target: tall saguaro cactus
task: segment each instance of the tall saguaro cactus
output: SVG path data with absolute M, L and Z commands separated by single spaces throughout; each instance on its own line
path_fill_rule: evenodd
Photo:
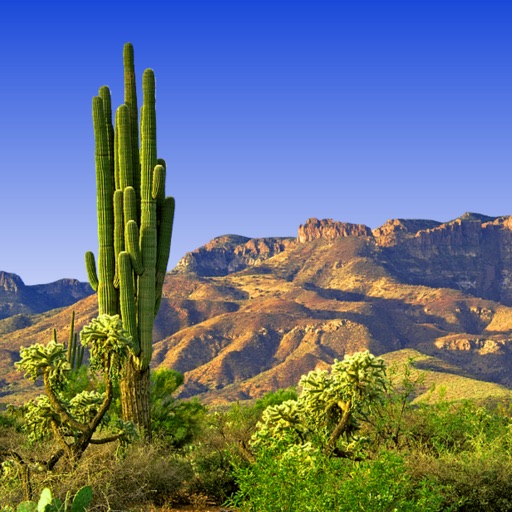
M 97 196 L 98 235 L 99 245 L 97 270 L 94 256 L 90 251 L 85 255 L 90 284 L 98 293 L 99 314 L 120 314 L 125 328 L 132 337 L 135 348 L 121 383 L 121 395 L 124 419 L 133 421 L 150 435 L 149 396 L 149 364 L 151 360 L 153 323 L 160 305 L 163 283 L 169 257 L 175 204 L 173 197 L 165 197 L 165 162 L 157 157 L 156 133 L 155 80 L 153 70 L 147 68 L 143 75 L 143 105 L 141 109 L 139 149 L 139 125 L 134 66 L 133 46 L 128 42 L 124 48 L 124 74 L 125 90 L 124 103 L 116 111 L 114 125 L 112 119 L 110 92 L 107 86 L 100 87 L 99 95 L 93 98 Z

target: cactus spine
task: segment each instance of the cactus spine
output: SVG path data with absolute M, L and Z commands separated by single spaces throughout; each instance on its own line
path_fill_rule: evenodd
M 165 162 L 157 157 L 156 133 L 155 80 L 153 71 L 147 68 L 143 75 L 143 105 L 141 110 L 139 151 L 139 128 L 133 52 L 133 47 L 129 43 L 124 46 L 124 72 L 125 92 L 124 103 L 116 110 L 114 128 L 112 122 L 110 93 L 107 87 L 100 88 L 99 95 L 93 99 L 93 115 L 95 142 L 98 230 L 99 249 L 97 273 L 95 259 L 90 251 L 85 257 L 91 286 L 98 292 L 99 314 L 120 314 L 125 328 L 133 338 L 135 349 L 121 386 L 124 417 L 149 431 L 149 404 L 141 403 L 149 388 L 149 365 L 152 354 L 152 336 L 154 320 L 159 308 L 163 283 L 169 257 L 174 213 L 174 199 L 165 195 Z

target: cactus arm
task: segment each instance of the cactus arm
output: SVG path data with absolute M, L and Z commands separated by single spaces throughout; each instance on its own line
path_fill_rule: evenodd
M 124 102 L 128 107 L 130 115 L 130 122 L 131 142 L 133 165 L 132 163 L 133 177 L 133 185 L 139 196 L 140 192 L 140 172 L 139 149 L 139 136 L 138 131 L 139 127 L 137 97 L 136 90 L 133 46 L 128 42 L 124 47 L 123 55 L 124 71 Z M 137 205 L 138 210 L 141 205 Z
M 120 178 L 119 173 L 120 173 L 119 168 L 119 124 L 118 113 L 116 112 L 115 120 L 114 143 L 114 174 L 115 190 L 121 190 Z
M 161 300 L 163 285 L 170 253 L 174 217 L 175 207 L 175 201 L 173 197 L 166 197 L 161 209 L 161 217 L 159 230 L 157 263 L 156 270 L 156 282 L 155 293 L 156 297 L 155 308 L 155 317 L 158 312 Z
M 141 133 L 141 201 L 151 201 L 152 175 L 155 166 L 157 157 L 156 136 L 156 121 L 155 98 L 155 80 L 153 70 L 145 69 L 143 76 L 143 103 Z
M 73 357 L 72 351 L 73 353 L 74 332 L 75 316 L 75 312 L 73 309 L 70 324 L 70 334 L 69 332 L 67 351 L 66 357 L 72 368 L 73 368 Z
M 155 284 L 157 243 L 156 228 L 155 222 L 151 225 L 143 225 L 140 235 L 144 267 L 144 272 L 139 277 L 138 309 L 139 327 L 139 341 L 141 345 L 141 354 L 140 369 L 147 368 L 151 359 L 152 351 L 152 335 L 154 318 L 155 298 Z M 144 204 L 143 206 L 142 214 L 144 214 Z
M 68 343 L 71 344 L 73 340 L 74 336 L 75 317 L 75 312 L 73 309 L 72 314 L 72 315 L 70 323 L 70 332 L 68 340 Z
M 72 340 L 68 346 L 68 362 L 69 362 L 72 369 L 76 369 L 79 365 L 76 365 L 77 355 L 77 340 L 75 336 L 73 336 Z
M 103 86 L 99 88 L 98 96 L 102 99 L 103 107 L 104 121 L 105 123 L 108 147 L 110 167 L 111 174 L 114 172 L 114 129 L 112 123 L 112 115 L 111 96 L 109 88 L 107 86 Z
M 118 131 L 118 145 L 119 177 L 120 188 L 124 189 L 129 186 L 133 186 L 133 163 L 132 152 L 131 135 L 130 112 L 128 106 L 124 104 L 119 107 L 116 114 Z
M 139 337 L 141 352 L 139 364 L 141 369 L 147 368 L 151 359 L 152 351 L 152 334 L 154 318 L 155 301 L 157 246 L 156 202 L 152 197 L 152 185 L 153 171 L 156 161 L 156 122 L 155 99 L 155 85 L 154 74 L 151 69 L 147 69 L 143 76 L 143 106 L 141 118 L 141 210 L 140 237 L 140 244 L 144 268 L 143 274 L 139 276 L 139 295 L 138 299 Z
M 144 271 L 142 256 L 139 246 L 139 232 L 138 227 L 135 221 L 131 220 L 126 224 L 126 248 L 131 258 L 133 269 L 137 275 L 141 275 Z
M 89 283 L 92 289 L 97 293 L 98 287 L 98 279 L 97 275 L 95 259 L 94 254 L 90 251 L 85 253 L 86 269 L 88 276 Z
M 124 191 L 124 206 L 123 210 L 125 222 L 126 225 L 130 220 L 137 222 L 137 206 L 136 193 L 134 187 L 126 187 Z
M 114 284 L 117 288 L 119 285 L 119 281 L 117 269 L 118 269 L 118 257 L 120 252 L 124 250 L 125 243 L 124 238 L 124 230 L 123 207 L 123 194 L 122 190 L 116 190 L 114 193 L 114 202 L 113 200 L 114 208 L 114 250 L 116 257 L 116 272 Z
M 133 345 L 135 347 L 135 354 L 137 357 L 140 353 L 140 347 L 137 330 L 137 321 L 135 298 L 135 293 L 133 283 L 133 279 L 131 258 L 128 252 L 124 251 L 119 254 L 120 300 L 120 307 L 123 326 L 132 337 Z
M 98 267 L 99 275 L 98 296 L 99 314 L 116 314 L 116 292 L 114 286 L 115 264 L 115 256 L 113 242 L 114 223 L 113 214 L 113 197 L 114 187 L 112 173 L 110 167 L 109 146 L 103 106 L 103 100 L 99 97 L 93 97 L 93 117 L 96 147 L 95 151 L 97 188 L 98 235 L 99 243 Z
M 85 351 L 85 347 L 81 345 L 78 345 L 78 333 L 75 333 L 75 344 L 77 347 L 78 356 L 77 357 L 76 366 L 77 368 L 81 366 L 82 366 Z
M 165 167 L 157 163 L 153 171 L 152 190 L 152 199 L 157 200 L 158 203 L 162 203 L 164 198 L 165 190 L 165 182 L 166 174 Z

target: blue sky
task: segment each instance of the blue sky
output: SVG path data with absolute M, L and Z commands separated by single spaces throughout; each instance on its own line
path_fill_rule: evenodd
M 102 84 L 110 85 L 115 107 L 122 101 L 122 47 L 128 40 L 134 44 L 138 80 L 147 66 L 155 70 L 157 85 L 158 153 L 168 162 L 167 192 L 176 197 L 177 205 L 170 269 L 184 254 L 225 233 L 253 236 L 295 236 L 298 226 L 310 217 L 329 218 L 377 227 L 390 218 L 428 218 L 447 222 L 467 211 L 496 215 L 512 215 L 512 5 L 507 1 L 436 0 L 382 1 L 274 0 L 76 1 L 49 1 L 2 2 L 0 8 L 0 122 L 1 224 L 0 269 L 19 274 L 27 284 L 45 283 L 69 276 L 86 280 L 83 257 L 86 250 L 97 250 L 91 99 Z

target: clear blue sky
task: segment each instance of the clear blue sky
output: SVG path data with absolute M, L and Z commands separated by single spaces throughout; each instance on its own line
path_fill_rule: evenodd
M 122 44 L 133 42 L 138 80 L 147 66 L 155 70 L 157 82 L 158 152 L 168 163 L 168 192 L 176 197 L 177 207 L 170 268 L 187 252 L 222 234 L 233 233 L 252 237 L 295 236 L 298 226 L 312 216 L 367 224 L 374 229 L 390 218 L 428 218 L 447 222 L 468 210 L 491 215 L 512 215 L 512 4 L 507 0 L 431 0 L 375 1 L 361 0 L 101 1 L 25 1 L 0 3 L 0 126 L 1 218 L 0 269 L 19 274 L 27 284 L 45 283 L 68 276 L 86 280 L 83 259 L 86 250 L 97 251 L 94 155 L 90 101 L 102 84 L 110 85 L 115 107 L 122 101 Z

